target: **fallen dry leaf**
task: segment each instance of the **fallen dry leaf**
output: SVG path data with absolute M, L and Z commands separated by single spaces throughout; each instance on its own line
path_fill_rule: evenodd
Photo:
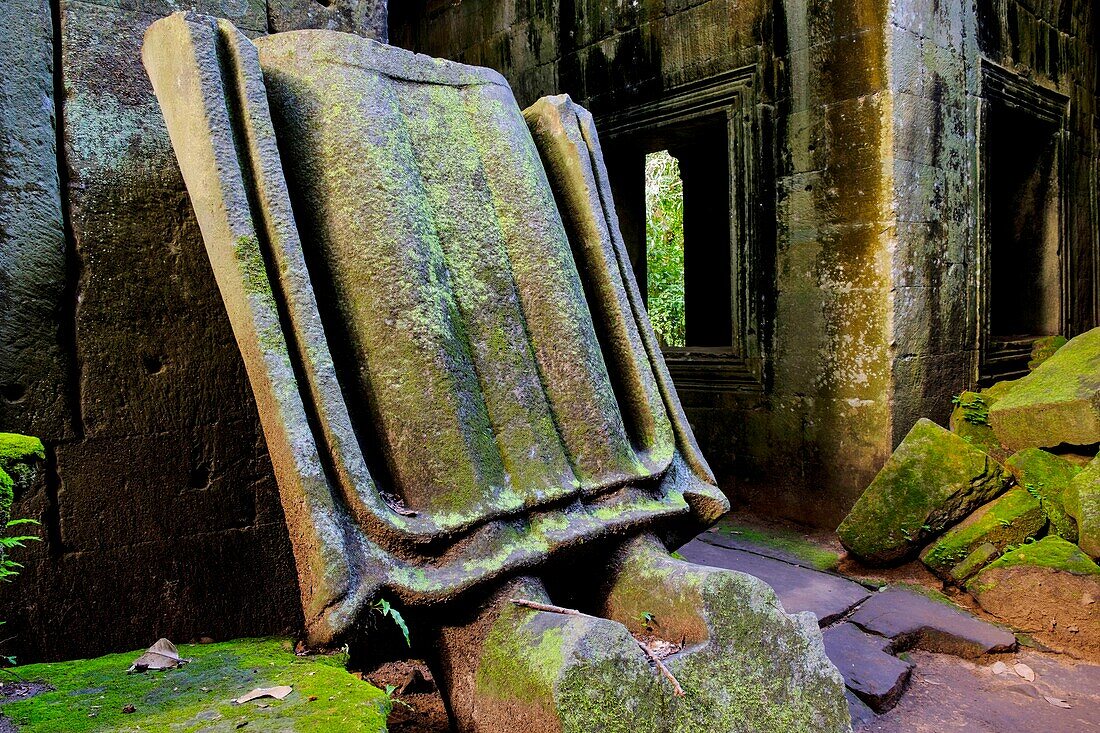
M 1003 662 L 999 661 L 994 664 L 990 668 L 992 672 L 996 675 L 1002 675 L 1008 672 L 1008 666 Z
M 1071 705 L 1064 700 L 1057 698 L 1049 696 L 1044 696 L 1045 700 L 1051 705 L 1056 707 L 1068 709 L 1072 707 Z
M 126 714 L 130 714 L 136 712 L 136 707 L 132 704 L 127 704 L 122 708 L 122 712 Z
M 292 692 L 294 688 L 284 685 L 270 688 L 257 688 L 236 699 L 234 702 L 241 704 L 260 698 L 267 697 L 271 697 L 281 701 Z
M 190 661 L 180 657 L 177 649 L 171 641 L 162 637 L 134 661 L 127 673 L 144 672 L 148 670 L 161 670 L 177 668 Z
M 1034 671 L 1027 665 L 1023 663 L 1016 663 L 1014 666 L 1014 670 L 1018 676 L 1030 682 L 1034 682 L 1036 677 Z

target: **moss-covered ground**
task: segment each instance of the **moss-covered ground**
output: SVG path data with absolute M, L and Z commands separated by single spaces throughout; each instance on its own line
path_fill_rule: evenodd
M 731 517 L 726 517 L 719 521 L 715 528 L 720 533 L 749 543 L 761 545 L 795 557 L 820 570 L 831 571 L 837 568 L 839 561 L 839 554 L 816 544 L 794 530 L 771 526 L 765 528 L 742 523 Z
M 20 666 L 2 673 L 10 680 L 43 681 L 54 689 L 34 697 L 2 705 L 0 711 L 13 722 L 21 733 L 164 732 L 198 732 L 245 731 L 331 733 L 384 731 L 392 703 L 384 692 L 346 672 L 343 655 L 296 656 L 289 639 L 251 639 L 204 645 L 184 645 L 179 648 L 180 655 L 193 661 L 175 670 L 127 675 L 129 665 L 142 651 L 109 655 L 94 659 Z M 289 685 L 294 691 L 282 701 L 264 697 L 238 706 L 231 701 L 255 688 Z M 122 712 L 130 704 L 134 712 Z

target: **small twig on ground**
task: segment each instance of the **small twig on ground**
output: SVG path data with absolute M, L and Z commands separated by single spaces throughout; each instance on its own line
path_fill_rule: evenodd
M 636 639 L 637 644 L 651 661 L 656 665 L 659 672 L 670 681 L 673 687 L 674 696 L 683 697 L 685 692 L 676 678 L 667 667 L 654 653 L 647 645 Z M 516 605 L 540 611 L 565 615 L 584 616 L 588 615 L 576 610 L 554 605 L 514 598 L 510 601 Z

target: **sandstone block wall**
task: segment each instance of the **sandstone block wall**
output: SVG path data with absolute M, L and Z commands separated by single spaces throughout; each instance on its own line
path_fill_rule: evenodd
M 3 5 L 6 32 L 0 36 L 8 66 L 0 90 L 0 427 L 42 437 L 49 453 L 44 479 L 15 507 L 15 515 L 39 519 L 44 540 L 25 553 L 23 575 L 0 589 L 0 615 L 14 639 L 3 648 L 23 660 L 92 655 L 147 645 L 162 635 L 177 641 L 283 632 L 301 625 L 296 573 L 255 406 L 155 98 L 138 55 L 145 27 L 168 13 L 190 8 L 228 18 L 251 35 L 305 27 L 326 27 L 385 37 L 385 0 L 201 0 L 17 0 Z

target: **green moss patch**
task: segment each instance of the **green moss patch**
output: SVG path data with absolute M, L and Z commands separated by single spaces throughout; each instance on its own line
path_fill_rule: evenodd
M 720 533 L 745 542 L 758 545 L 778 551 L 778 553 L 792 556 L 818 569 L 827 571 L 836 569 L 839 562 L 838 554 L 813 543 L 794 531 L 781 528 L 761 528 L 740 523 L 727 519 L 720 521 L 716 528 Z
M 125 671 L 141 651 L 103 656 L 96 659 L 22 666 L 9 671 L 20 679 L 45 682 L 55 689 L 32 698 L 3 705 L 2 712 L 15 723 L 21 733 L 68 733 L 160 731 L 169 732 L 256 730 L 271 733 L 306 731 L 310 733 L 342 733 L 346 731 L 384 731 L 392 703 L 384 692 L 351 676 L 344 668 L 344 656 L 295 656 L 290 640 L 252 639 L 205 645 L 185 645 L 178 648 L 182 657 L 193 660 L 179 669 L 128 675 Z M 239 706 L 231 701 L 255 688 L 289 685 L 294 691 L 282 701 L 265 697 Z M 132 713 L 122 712 L 126 705 L 135 707 Z
M 1063 346 L 1069 341 L 1063 336 L 1057 335 L 1039 338 L 1033 344 L 1029 362 L 1028 363 L 1028 368 L 1033 371 L 1040 365 L 1052 356 Z
M 41 441 L 37 438 L 11 433 L 0 433 L 0 469 L 10 472 L 14 464 L 29 462 L 35 459 L 45 460 L 45 450 Z

